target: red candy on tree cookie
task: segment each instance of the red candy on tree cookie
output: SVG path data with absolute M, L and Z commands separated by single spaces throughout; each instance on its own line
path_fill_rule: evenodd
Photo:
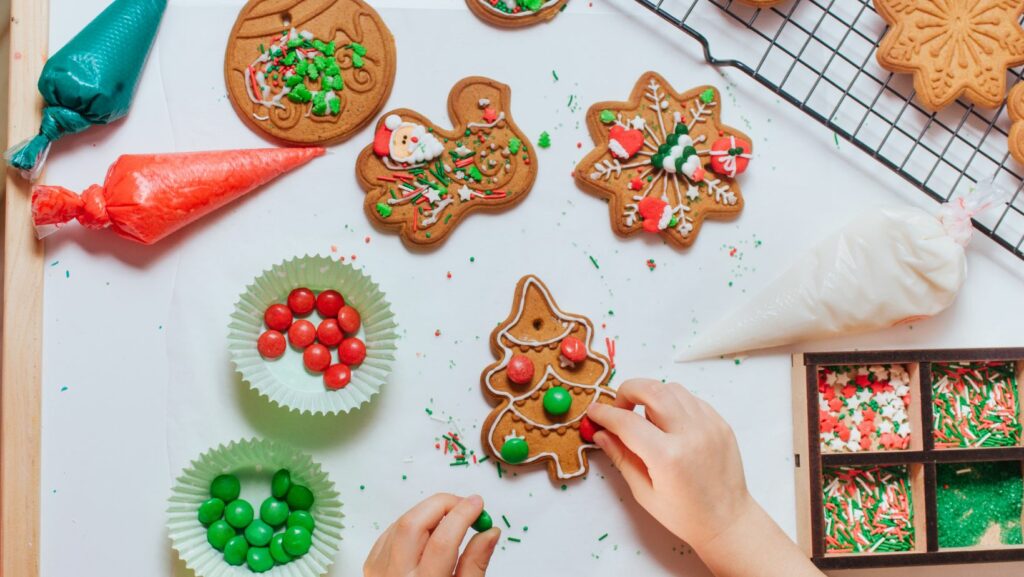
M 562 341 L 560 345 L 560 363 L 562 367 L 574 367 L 575 363 L 579 363 L 587 358 L 587 349 L 585 344 L 578 338 L 571 336 L 566 336 Z
M 525 355 L 519 354 L 512 357 L 508 364 L 507 375 L 509 380 L 516 384 L 523 385 L 528 384 L 532 381 L 535 371 L 534 365 L 531 359 Z

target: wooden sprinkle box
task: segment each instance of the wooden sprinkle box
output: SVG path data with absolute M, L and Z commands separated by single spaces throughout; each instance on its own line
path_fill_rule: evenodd
M 994 349 L 906 350 L 794 354 L 793 358 L 794 460 L 796 477 L 798 542 L 815 564 L 821 569 L 836 569 L 970 563 L 1024 560 L 1022 501 L 1024 481 L 1017 482 L 1018 469 L 1024 469 L 1024 444 L 1021 433 L 1021 384 L 1024 379 L 1024 348 Z M 911 427 L 909 441 L 901 445 L 887 435 L 888 445 L 865 440 L 862 449 L 856 442 L 858 434 L 893 430 L 892 418 L 881 419 L 870 385 L 891 365 L 902 365 L 910 379 L 907 388 L 900 380 L 899 392 L 909 389 L 909 398 L 888 396 L 888 415 L 896 414 Z M 949 478 L 964 473 L 963 479 L 983 479 L 997 469 L 998 480 L 987 481 L 982 491 L 988 501 L 976 504 L 967 495 L 971 482 L 937 485 L 938 471 Z M 852 383 L 848 389 L 835 385 L 835 373 L 861 375 L 859 386 Z M 847 448 L 834 438 L 838 414 L 844 438 L 849 440 L 849 429 L 862 425 Z M 830 407 L 821 404 L 837 394 L 845 398 Z M 990 529 L 977 539 L 967 533 L 980 527 Z M 893 393 L 883 380 L 873 390 Z M 847 523 L 852 517 L 861 531 L 848 531 Z M 972 542 L 969 546 L 943 547 L 949 542 Z M 970 515 L 993 515 L 997 510 L 1001 518 L 976 517 L 969 523 Z M 962 397 L 950 398 L 950 390 L 959 391 Z M 899 410 L 905 399 L 905 414 Z

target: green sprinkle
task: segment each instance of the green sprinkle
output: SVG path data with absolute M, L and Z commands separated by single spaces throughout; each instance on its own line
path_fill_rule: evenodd
M 502 515 L 502 519 L 505 524 L 507 528 L 511 528 L 511 525 L 505 515 Z
M 598 541 L 602 541 L 606 539 L 608 537 L 608 533 L 605 533 L 598 538 Z
M 550 147 L 551 143 L 550 136 L 548 132 L 545 131 L 541 133 L 537 143 L 541 148 L 546 149 Z
M 520 543 L 521 541 L 521 539 L 514 537 L 508 537 L 508 540 L 511 542 Z
M 611 110 L 605 109 L 600 112 L 600 121 L 605 124 L 610 124 L 616 120 L 616 116 Z
M 701 93 L 700 96 L 701 101 L 706 104 L 710 104 L 714 101 L 715 93 L 714 89 L 708 88 Z
M 556 80 L 556 83 L 559 79 L 559 78 L 556 71 L 554 70 L 552 70 L 552 74 L 555 82 Z
M 508 142 L 508 146 L 510 154 L 518 154 L 521 147 L 521 140 L 515 137 L 511 137 Z
M 595 268 L 596 269 L 600 269 L 598 262 L 594 256 L 590 255 L 588 255 L 589 258 Z
M 393 212 L 393 209 L 385 203 L 377 203 L 375 207 L 376 211 L 384 218 L 387 218 L 391 216 Z

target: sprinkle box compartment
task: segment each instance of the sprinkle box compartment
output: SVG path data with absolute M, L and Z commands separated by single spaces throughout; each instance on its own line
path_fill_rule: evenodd
M 794 354 L 793 358 L 794 460 L 796 478 L 798 542 L 814 563 L 823 569 L 955 564 L 1024 560 L 1024 473 L 1024 446 L 1022 442 L 1021 383 L 1024 378 L 1024 348 L 909 350 Z

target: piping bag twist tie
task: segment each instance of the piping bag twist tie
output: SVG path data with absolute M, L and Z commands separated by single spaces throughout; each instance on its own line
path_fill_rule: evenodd
M 104 187 L 97 185 L 91 185 L 81 195 L 59 186 L 35 186 L 32 195 L 32 210 L 36 225 L 60 225 L 76 219 L 85 227 L 93 229 L 102 229 L 110 226 L 111 221 L 106 209 Z
M 51 143 L 66 135 L 80 132 L 90 127 L 92 123 L 73 110 L 60 106 L 51 106 L 43 109 L 39 133 L 30 139 L 10 149 L 5 155 L 12 166 L 25 171 L 32 171 L 47 152 Z

